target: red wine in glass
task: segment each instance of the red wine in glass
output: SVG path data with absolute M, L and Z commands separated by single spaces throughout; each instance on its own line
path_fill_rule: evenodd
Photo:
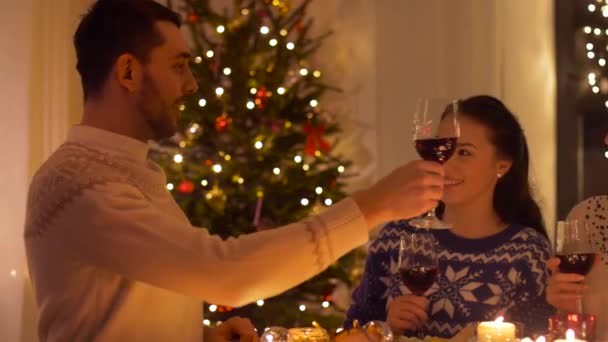
M 576 253 L 572 254 L 560 254 L 556 255 L 560 260 L 559 268 L 560 272 L 565 273 L 575 273 L 583 276 L 587 275 L 590 271 L 594 263 L 595 259 L 595 253 Z
M 446 138 L 437 138 L 419 139 L 415 140 L 415 147 L 418 153 L 422 159 L 429 161 L 434 161 L 442 164 L 449 160 L 454 153 L 457 141 L 457 137 L 450 137 Z
M 401 279 L 405 286 L 415 295 L 419 296 L 423 296 L 431 287 L 435 281 L 437 277 L 438 270 L 434 267 L 419 267 L 417 268 L 409 268 L 411 269 L 404 268 L 400 270 Z

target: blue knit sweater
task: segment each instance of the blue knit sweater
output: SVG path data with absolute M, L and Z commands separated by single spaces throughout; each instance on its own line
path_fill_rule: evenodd
M 549 317 L 555 310 L 545 301 L 545 292 L 549 271 L 545 263 L 550 256 L 550 247 L 546 237 L 532 229 L 513 224 L 503 231 L 490 237 L 479 239 L 466 239 L 455 235 L 448 230 L 432 230 L 438 243 L 439 271 L 437 281 L 425 295 L 429 301 L 429 320 L 424 328 L 425 335 L 448 338 L 454 336 L 470 322 L 487 321 L 502 315 L 509 321 L 522 323 L 525 327 L 525 334 L 529 336 L 535 333 L 546 332 Z M 397 221 L 384 227 L 376 240 L 371 243 L 363 277 L 353 294 L 353 303 L 349 308 L 344 326 L 351 327 L 355 318 L 361 324 L 374 320 L 386 321 L 389 301 L 398 296 L 410 293 L 400 280 L 397 263 L 400 236 L 415 230 L 404 221 Z

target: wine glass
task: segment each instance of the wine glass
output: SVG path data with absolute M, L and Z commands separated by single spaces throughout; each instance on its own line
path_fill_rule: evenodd
M 575 220 L 559 221 L 555 230 L 554 247 L 555 256 L 560 259 L 559 270 L 563 273 L 574 273 L 585 276 L 589 273 L 594 263 L 596 254 L 591 239 L 591 233 L 588 225 L 586 222 Z M 577 301 L 579 313 L 583 313 L 583 302 L 581 297 Z
M 459 105 L 459 101 L 455 99 L 427 98 L 422 98 L 417 101 L 416 109 L 414 113 L 413 124 L 414 131 L 413 138 L 416 150 L 422 159 L 436 162 L 443 164 L 449 160 L 453 154 L 456 148 L 457 140 L 460 135 L 460 128 L 458 116 Z M 435 209 L 432 209 L 425 217 L 413 219 L 409 223 L 416 228 L 439 229 L 447 229 L 452 228 L 452 225 L 442 221 L 435 215 Z
M 436 240 L 430 230 L 425 232 L 407 233 L 400 238 L 398 265 L 399 274 L 404 285 L 409 289 L 411 293 L 417 296 L 422 296 L 429 290 L 436 280 L 438 272 L 438 259 L 436 245 Z M 418 334 L 420 338 L 424 339 L 424 332 L 419 329 Z

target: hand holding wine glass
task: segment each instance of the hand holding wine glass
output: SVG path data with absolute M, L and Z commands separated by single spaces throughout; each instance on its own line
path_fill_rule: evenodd
M 437 276 L 439 267 L 436 246 L 436 241 L 433 234 L 429 231 L 425 232 L 407 233 L 400 240 L 398 268 L 402 283 L 410 290 L 413 295 L 397 297 L 395 307 L 402 302 L 404 305 L 394 308 L 393 318 L 396 316 L 403 321 L 408 321 L 416 327 L 421 338 L 425 337 L 422 328 L 428 319 L 426 311 L 428 307 L 428 301 L 423 296 L 431 287 L 435 283 Z
M 558 222 L 555 233 L 554 244 L 554 249 L 556 257 L 548 262 L 548 266 L 552 269 L 553 273 L 547 289 L 547 298 L 548 302 L 562 310 L 570 311 L 583 312 L 582 297 L 585 287 L 583 283 L 584 278 L 590 271 L 595 261 L 595 252 L 592 244 L 588 225 L 581 221 L 571 220 L 573 221 L 562 221 Z
M 416 150 L 422 159 L 443 164 L 449 160 L 453 154 L 456 148 L 457 140 L 460 135 L 460 127 L 458 117 L 458 101 L 453 99 L 433 99 L 423 98 L 418 101 L 413 121 L 414 131 L 413 138 Z M 436 217 L 434 208 L 423 218 L 415 219 L 410 221 L 410 225 L 419 228 L 442 229 L 448 229 L 452 226 Z

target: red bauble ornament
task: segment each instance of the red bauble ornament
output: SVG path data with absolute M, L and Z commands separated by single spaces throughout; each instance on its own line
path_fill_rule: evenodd
M 200 16 L 194 13 L 192 13 L 187 16 L 187 21 L 190 23 L 198 23 L 200 20 Z
M 325 127 L 321 126 L 314 126 L 311 124 L 305 124 L 303 128 L 304 133 L 307 135 L 305 146 L 305 152 L 307 155 L 314 156 L 316 151 L 319 150 L 322 152 L 326 152 L 330 150 L 330 146 L 329 142 L 322 138 L 325 131 Z
M 232 118 L 230 118 L 227 114 L 223 114 L 216 119 L 215 127 L 217 132 L 221 133 L 226 131 L 229 127 L 232 122 Z
M 256 96 L 255 103 L 259 109 L 263 109 L 267 106 L 268 102 L 268 95 L 267 97 L 268 92 L 267 87 L 263 86 L 257 91 Z
M 186 179 L 179 184 L 178 189 L 181 193 L 192 193 L 194 190 L 194 184 Z

